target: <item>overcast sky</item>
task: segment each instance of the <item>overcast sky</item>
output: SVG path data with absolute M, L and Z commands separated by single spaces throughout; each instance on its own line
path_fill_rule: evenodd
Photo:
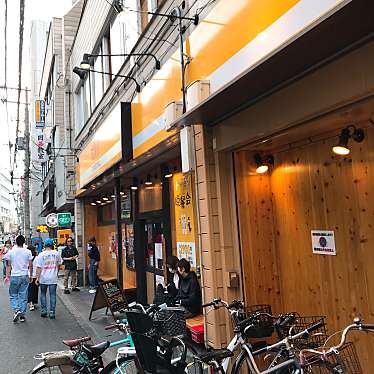
M 24 87 L 30 84 L 29 70 L 28 69 L 30 30 L 30 24 L 31 20 L 40 20 L 49 21 L 54 17 L 61 17 L 71 8 L 72 0 L 25 0 L 25 17 L 23 49 L 23 62 L 22 85 Z M 19 28 L 19 19 L 20 15 L 19 6 L 20 0 L 8 0 L 8 17 L 7 40 L 7 87 L 18 87 L 18 64 Z M 0 101 L 0 169 L 9 169 L 9 150 L 8 143 L 10 138 L 13 144 L 15 140 L 17 104 L 8 104 L 9 117 L 9 121 L 7 125 L 6 116 L 5 105 Z M 4 63 L 5 48 L 4 39 L 5 13 L 5 0 L 0 0 L 0 86 L 3 86 L 5 82 Z M 18 168 L 17 175 L 23 175 L 23 170 L 22 161 L 24 157 L 24 152 L 19 152 L 19 157 L 17 162 Z M 8 100 L 17 101 L 16 91 L 12 92 L 8 90 Z M 24 108 L 21 104 L 20 111 L 21 115 L 20 118 L 23 119 Z M 0 98 L 4 98 L 4 90 L 0 90 Z M 20 129 L 23 130 L 22 124 L 20 122 Z M 25 100 L 21 96 L 21 102 Z

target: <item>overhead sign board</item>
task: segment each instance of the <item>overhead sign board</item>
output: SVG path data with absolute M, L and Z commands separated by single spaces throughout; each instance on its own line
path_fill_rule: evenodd
M 35 103 L 35 118 L 36 128 L 44 128 L 45 126 L 45 101 L 43 100 L 36 100 Z
M 65 213 L 58 213 L 57 216 L 58 226 L 61 227 L 71 227 L 72 220 L 71 219 L 71 213 L 67 212 Z
M 47 215 L 46 220 L 46 224 L 48 227 L 53 228 L 57 227 L 58 223 L 57 213 L 51 213 Z

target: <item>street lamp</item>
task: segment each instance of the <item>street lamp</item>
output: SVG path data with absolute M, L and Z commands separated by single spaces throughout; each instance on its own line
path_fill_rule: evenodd
M 74 67 L 73 70 L 73 72 L 79 76 L 82 81 L 85 77 L 87 72 L 93 72 L 105 75 L 123 77 L 121 78 L 131 79 L 136 85 L 136 91 L 139 93 L 141 90 L 140 86 L 136 80 L 136 79 L 131 76 L 127 76 L 118 74 L 114 74 L 105 72 L 98 71 L 91 69 L 85 69 L 81 67 Z
M 85 53 L 84 55 L 83 53 L 83 58 L 80 65 L 80 68 L 87 70 L 89 70 L 93 64 L 93 59 L 96 57 L 119 57 L 140 56 L 148 56 L 152 57 L 155 61 L 155 66 L 157 70 L 160 70 L 161 66 L 160 62 L 154 54 L 148 53 L 141 53 L 119 54 L 89 54 Z

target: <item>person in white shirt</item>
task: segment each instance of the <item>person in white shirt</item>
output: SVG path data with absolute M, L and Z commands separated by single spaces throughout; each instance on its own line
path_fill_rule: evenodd
M 49 311 L 49 315 L 50 319 L 55 319 L 56 303 L 57 280 L 59 267 L 62 263 L 62 259 L 60 253 L 54 249 L 54 244 L 52 239 L 49 238 L 45 240 L 45 250 L 38 255 L 37 260 L 36 285 L 40 285 L 40 295 L 41 313 L 41 317 L 45 318 L 48 314 L 47 303 L 47 297 L 46 295 L 48 289 L 49 291 L 50 300 Z
M 28 286 L 32 279 L 32 273 L 33 269 L 32 264 L 32 253 L 24 246 L 25 242 L 24 236 L 20 235 L 16 239 L 16 245 L 4 256 L 7 261 L 6 280 L 10 280 L 9 289 L 10 303 L 13 310 L 14 311 L 13 322 L 20 321 L 24 323 L 27 306 Z

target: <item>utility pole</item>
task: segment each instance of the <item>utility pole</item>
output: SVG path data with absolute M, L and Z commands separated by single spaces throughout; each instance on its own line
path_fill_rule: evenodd
M 24 229 L 25 237 L 28 244 L 30 241 L 30 143 L 29 114 L 29 110 L 28 91 L 26 87 L 25 94 L 26 101 L 25 110 L 25 129 L 24 133 L 25 151 L 24 177 L 25 182 L 25 186 L 24 213 Z

